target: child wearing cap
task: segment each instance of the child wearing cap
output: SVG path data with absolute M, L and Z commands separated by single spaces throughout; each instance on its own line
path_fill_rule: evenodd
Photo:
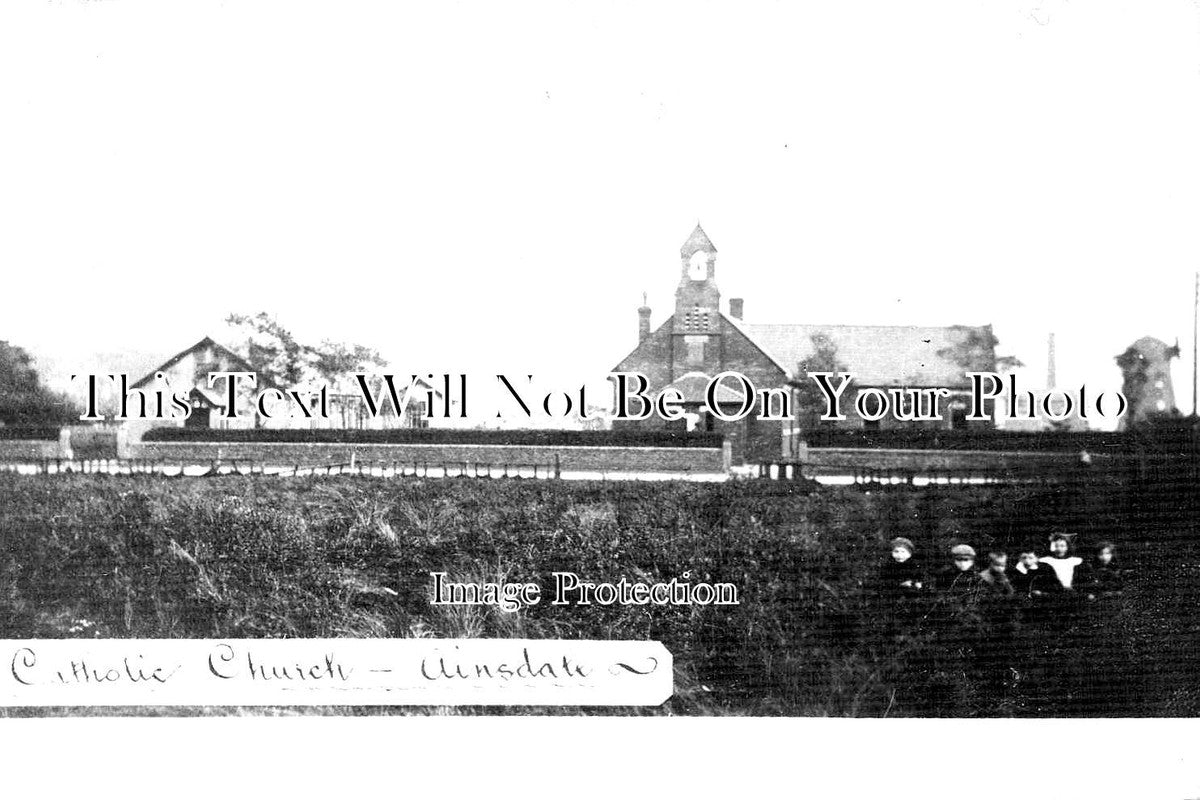
M 975 591 L 979 585 L 979 579 L 974 567 L 976 555 L 975 551 L 970 545 L 960 544 L 951 548 L 950 552 L 952 564 L 940 573 L 937 580 L 937 588 L 942 591 L 957 594 L 966 594 Z
M 896 597 L 910 597 L 918 594 L 923 590 L 924 579 L 919 568 L 914 559 L 915 547 L 910 539 L 898 537 L 890 541 L 890 556 L 880 569 L 880 584 L 883 593 Z

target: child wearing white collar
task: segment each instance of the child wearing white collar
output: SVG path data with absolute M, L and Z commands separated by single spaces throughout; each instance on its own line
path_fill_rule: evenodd
M 1070 541 L 1071 535 L 1059 532 L 1051 535 L 1049 543 L 1050 554 L 1040 558 L 1039 562 L 1051 568 L 1064 590 L 1071 590 L 1074 581 L 1076 569 L 1083 563 L 1081 558 L 1070 554 Z

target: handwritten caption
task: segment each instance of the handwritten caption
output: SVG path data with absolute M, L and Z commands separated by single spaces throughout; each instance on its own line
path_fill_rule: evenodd
M 0 651 L 5 659 L 0 676 L 0 706 L 86 706 L 401 705 L 658 706 L 673 694 L 672 655 L 656 641 L 448 639 L 101 639 L 95 640 L 0 640 Z

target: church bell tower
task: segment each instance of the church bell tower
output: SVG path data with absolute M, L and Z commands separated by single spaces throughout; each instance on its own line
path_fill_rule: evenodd
M 676 293 L 676 305 L 673 331 L 677 334 L 716 334 L 719 330 L 719 308 L 720 294 L 715 281 L 715 269 L 716 249 L 698 223 L 696 227 L 681 248 L 681 274 Z
M 676 293 L 676 304 L 672 330 L 672 380 L 694 371 L 712 375 L 721 371 L 722 354 L 721 339 L 722 328 L 719 311 L 720 294 L 715 281 L 716 248 L 698 223 L 696 227 L 681 248 L 681 274 Z

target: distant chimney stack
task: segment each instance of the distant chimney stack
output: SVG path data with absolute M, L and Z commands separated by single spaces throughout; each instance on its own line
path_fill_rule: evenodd
M 1047 368 L 1046 389 L 1051 390 L 1056 388 L 1056 366 L 1055 335 L 1051 331 L 1048 338 L 1048 355 Z
M 651 329 L 651 310 L 647 304 L 647 296 L 643 292 L 643 305 L 638 309 L 639 321 L 638 330 L 639 344 L 643 342 L 649 337 Z
M 744 302 L 743 298 L 731 298 L 729 301 L 730 316 L 740 321 L 743 317 Z

